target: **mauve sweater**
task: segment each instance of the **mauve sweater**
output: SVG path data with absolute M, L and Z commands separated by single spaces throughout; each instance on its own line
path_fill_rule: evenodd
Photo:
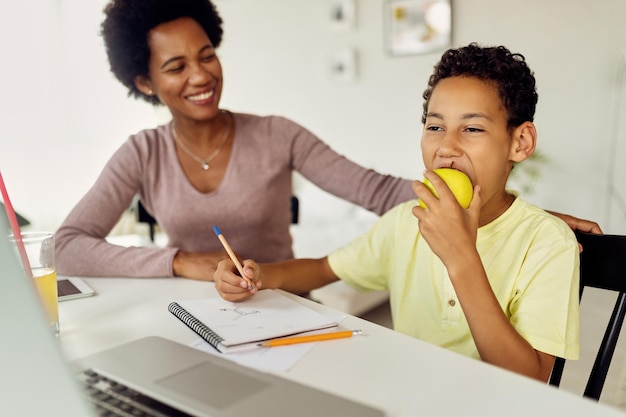
M 410 181 L 389 176 L 361 167 L 335 152 L 310 132 L 290 120 L 276 116 L 263 117 L 233 112 L 235 133 L 231 157 L 224 177 L 218 188 L 208 193 L 201 193 L 190 184 L 179 163 L 169 123 L 131 136 L 113 155 L 92 187 L 70 213 L 56 234 L 57 270 L 59 274 L 85 276 L 173 277 L 173 259 L 178 250 L 194 252 L 224 251 L 212 228 L 215 224 L 220 228 L 237 254 L 244 259 L 250 258 L 260 262 L 272 262 L 293 258 L 292 241 L 289 228 L 291 221 L 292 171 L 296 171 L 324 190 L 379 214 L 402 202 L 415 198 Z M 105 238 L 137 194 L 170 240 L 166 248 L 133 247 L 127 248 L 107 243 Z

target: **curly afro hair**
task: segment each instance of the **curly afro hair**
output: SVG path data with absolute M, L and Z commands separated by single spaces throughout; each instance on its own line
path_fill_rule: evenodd
M 459 76 L 464 77 L 474 77 L 485 81 L 495 86 L 507 112 L 509 129 L 516 127 L 527 121 L 533 121 L 538 97 L 534 74 L 527 65 L 523 55 L 511 52 L 503 46 L 491 47 L 482 47 L 475 43 L 471 43 L 467 46 L 456 49 L 449 49 L 443 55 L 439 63 L 435 65 L 433 74 L 430 76 L 427 89 L 423 92 L 424 103 L 423 108 L 422 123 L 425 122 L 429 101 L 433 90 L 440 81 L 446 78 Z
M 149 73 L 148 65 L 150 57 L 150 49 L 148 43 L 148 33 L 158 25 L 175 20 L 182 17 L 189 17 L 195 20 L 204 30 L 216 49 L 221 42 L 223 33 L 222 26 L 222 20 L 213 4 L 208 0 L 111 0 L 104 8 L 105 18 L 101 25 L 101 30 L 111 70 L 114 75 L 122 84 L 128 88 L 128 95 L 140 98 L 152 104 L 161 104 L 157 96 L 146 96 L 136 88 L 134 81 L 137 76 L 143 76 L 148 77 Z

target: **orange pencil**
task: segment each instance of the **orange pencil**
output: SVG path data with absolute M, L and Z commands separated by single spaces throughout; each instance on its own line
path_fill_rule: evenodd
M 362 330 L 349 330 L 347 331 L 340 331 L 336 332 L 294 337 L 277 339 L 267 341 L 257 344 L 261 347 L 273 347 L 293 344 L 304 343 L 344 338 L 348 338 L 354 335 L 361 335 L 363 334 Z

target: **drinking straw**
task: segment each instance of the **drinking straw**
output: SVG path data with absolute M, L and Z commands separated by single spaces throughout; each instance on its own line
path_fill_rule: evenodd
M 18 251 L 26 272 L 32 279 L 32 270 L 29 263 L 22 237 L 17 217 L 10 200 L 8 194 L 2 175 L 0 170 L 0 189 L 6 210 L 7 216 L 17 245 Z

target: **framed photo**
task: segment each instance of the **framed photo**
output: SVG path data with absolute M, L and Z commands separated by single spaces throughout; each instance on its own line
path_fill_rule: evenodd
M 451 0 L 387 0 L 385 5 L 386 31 L 386 41 L 388 52 L 394 55 L 405 55 L 420 54 L 447 49 L 451 44 L 452 25 Z
M 331 77 L 332 81 L 349 82 L 355 81 L 357 77 L 357 57 L 356 50 L 352 48 L 346 48 L 337 50 L 332 53 L 330 66 L 331 72 Z
M 329 16 L 330 26 L 333 31 L 348 31 L 354 29 L 356 25 L 356 7 L 355 0 L 330 0 Z

